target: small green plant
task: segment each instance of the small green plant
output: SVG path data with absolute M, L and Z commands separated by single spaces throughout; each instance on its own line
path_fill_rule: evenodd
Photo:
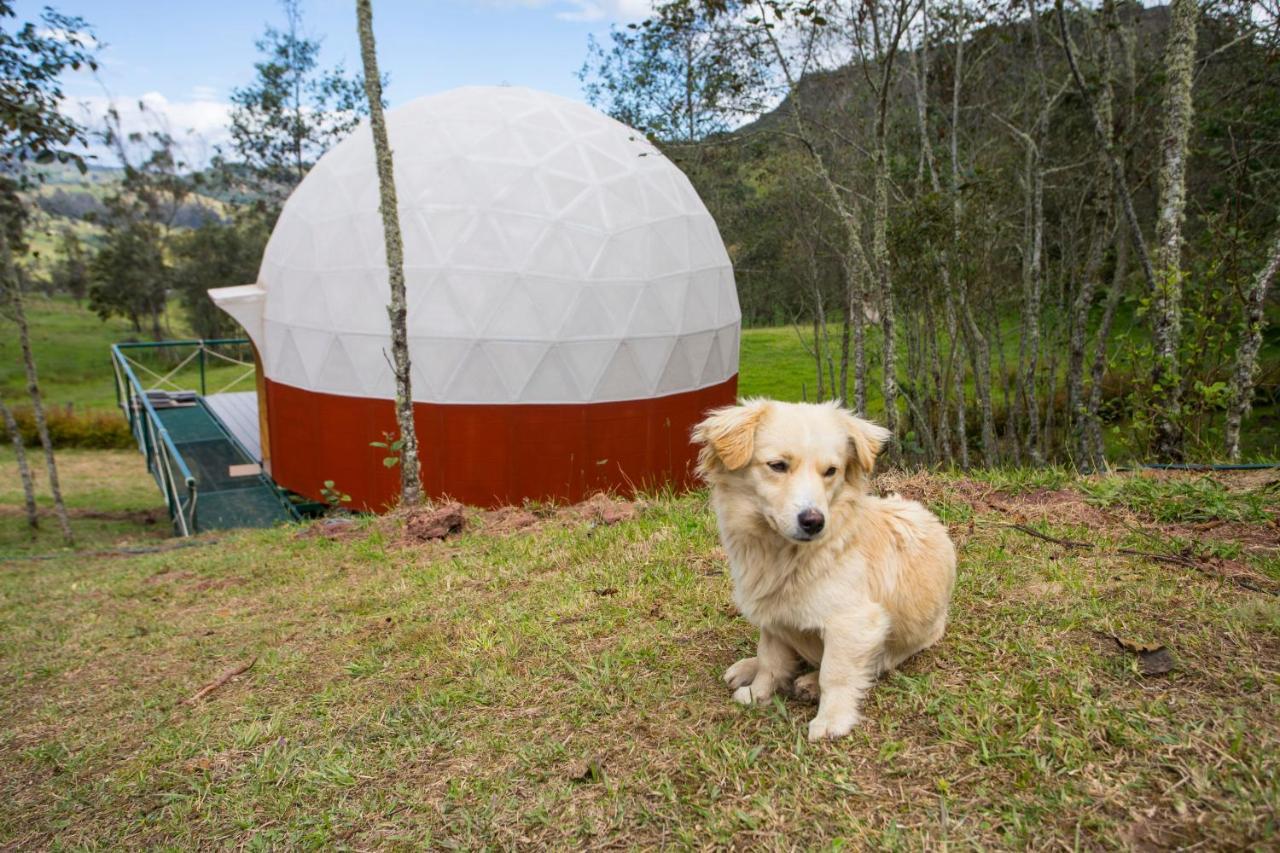
M 388 455 L 383 458 L 383 465 L 387 468 L 392 468 L 396 466 L 400 463 L 400 456 L 404 443 L 403 438 L 396 438 L 396 433 L 385 432 L 383 441 L 370 442 L 371 447 L 381 448 L 388 451 Z
M 331 510 L 339 510 L 343 509 L 343 504 L 351 502 L 351 496 L 336 489 L 334 480 L 325 480 L 321 492 L 322 497 Z

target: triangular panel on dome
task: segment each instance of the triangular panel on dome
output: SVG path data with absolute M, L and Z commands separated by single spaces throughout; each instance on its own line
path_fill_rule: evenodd
M 436 247 L 432 228 L 425 211 L 401 205 L 399 215 L 402 238 L 404 263 L 406 267 L 438 267 L 444 262 Z M 371 256 L 381 261 L 381 266 L 385 266 L 385 247 L 382 252 Z M 377 238 L 383 239 L 382 228 L 377 227 Z M 361 234 L 362 244 L 366 243 L 370 235 Z
M 741 319 L 741 313 L 734 281 L 732 268 L 727 266 L 720 270 L 720 281 L 718 291 L 717 322 L 718 327 L 739 323 Z
M 619 338 L 625 336 L 637 302 L 645 291 L 645 285 L 639 282 L 616 282 L 611 281 L 595 283 L 591 286 L 598 300 L 608 313 L 610 321 L 609 332 L 612 336 Z
M 739 371 L 739 326 L 735 324 L 721 329 L 717 334 L 717 346 L 720 356 L 723 373 L 722 379 L 726 379 Z
M 452 401 L 449 390 L 458 372 L 475 344 L 473 340 L 446 338 L 418 338 L 410 337 L 410 355 L 413 364 L 420 365 L 437 400 L 444 401 Z M 415 399 L 425 399 L 415 392 Z
M 576 282 L 567 282 L 562 279 L 540 277 L 529 275 L 521 275 L 514 287 L 526 292 L 534 306 L 534 310 L 537 316 L 535 327 L 546 331 L 545 337 L 550 340 L 555 338 L 571 307 L 581 285 Z
M 714 269 L 694 272 L 689 276 L 689 287 L 685 302 L 680 331 L 691 332 L 716 328 L 719 302 L 720 276 L 719 271 Z
M 730 265 L 730 260 L 715 224 L 709 214 L 705 212 L 687 217 L 690 251 L 690 267 L 695 270 Z
M 453 301 L 467 320 L 470 333 L 477 336 L 502 303 L 507 293 L 516 282 L 508 273 L 458 269 L 449 269 L 442 273 L 442 281 L 450 288 Z
M 498 368 L 492 363 L 481 343 L 473 343 L 467 350 L 462 361 L 445 391 L 446 399 L 450 402 L 509 402 L 510 397 Z
M 546 345 L 546 351 L 536 364 L 533 371 L 518 396 L 512 398 L 518 403 L 563 403 L 578 402 L 584 398 L 577 384 L 574 374 L 566 362 L 558 345 Z
M 476 214 L 473 210 L 444 207 L 421 208 L 425 229 L 433 241 L 436 257 L 443 266 L 451 261 L 454 249 L 461 241 L 474 222 Z
M 618 346 L 596 385 L 591 397 L 591 401 L 608 401 L 646 398 L 652 395 L 652 386 L 644 370 L 642 370 L 628 341 L 623 341 Z
M 459 299 L 443 272 L 423 276 L 415 293 L 407 296 L 407 328 L 411 336 L 437 336 L 470 337 L 476 333 L 466 303 Z
M 546 318 L 529 289 L 523 282 L 517 281 L 507 291 L 501 304 L 489 315 L 487 324 L 482 328 L 482 335 L 488 339 L 554 340 L 557 324 L 563 319 L 563 314 L 554 318 Z M 544 319 L 549 320 L 551 324 L 547 324 Z
M 664 334 L 671 334 L 680 330 L 688 281 L 688 276 L 680 275 L 646 282 L 626 329 L 629 336 Z
M 688 343 L 687 339 L 676 339 L 663 367 L 656 386 L 656 394 L 664 395 L 682 392 L 696 387 L 700 370 L 696 374 L 691 364 L 690 355 L 687 348 Z
M 633 353 L 637 364 L 645 378 L 648 394 L 655 393 L 659 382 L 665 372 L 676 342 L 676 336 L 669 336 L 631 338 L 626 341 Z
M 661 175 L 655 175 L 652 170 L 647 170 L 640 175 L 636 185 L 641 195 L 646 212 L 652 218 L 658 220 L 687 215 L 682 200 L 677 197 L 673 197 L 670 182 L 661 179 Z
M 525 401 L 527 386 L 531 383 L 531 379 L 553 345 L 545 342 L 502 341 L 488 340 L 480 344 L 505 386 L 507 399 L 514 401 Z
M 359 390 L 354 392 L 357 396 L 370 397 L 393 398 L 395 393 L 394 375 L 390 363 L 390 341 L 386 332 L 379 334 L 343 334 L 339 336 L 357 374 L 359 383 Z M 411 343 L 411 364 L 416 374 L 418 363 Z M 420 390 L 415 386 L 415 399 Z
M 580 394 L 579 400 L 590 401 L 595 399 L 596 390 L 604 372 L 611 363 L 614 355 L 621 344 L 619 340 L 593 340 L 589 341 L 562 341 L 555 345 L 573 377 Z
M 597 297 L 596 288 L 590 284 L 578 286 L 577 296 L 559 329 L 558 338 L 563 339 L 594 338 L 608 337 L 615 329 L 609 312 Z
M 639 181 L 633 176 L 627 175 L 601 187 L 600 190 L 605 212 L 605 223 L 608 228 L 617 231 L 634 228 L 647 224 L 649 219 L 644 208 L 638 187 Z
M 316 249 L 313 225 L 296 219 L 292 219 L 280 227 L 275 228 L 264 256 L 271 258 L 283 271 L 316 269 Z
M 549 218 L 554 212 L 548 205 L 543 188 L 535 176 L 535 171 L 531 168 L 502 189 L 495 198 L 491 206 L 493 210 L 514 212 L 532 216 Z
M 605 211 L 605 201 L 603 197 L 603 189 L 598 186 L 592 186 L 558 214 L 560 221 L 576 226 L 603 232 L 608 228 Z
M 330 336 L 330 345 L 317 373 L 315 386 L 325 392 L 348 395 L 359 395 L 364 387 L 352 360 L 344 347 L 340 336 Z
M 722 342 L 722 336 L 725 330 L 716 333 L 714 343 L 710 348 L 698 383 L 704 387 L 718 384 L 726 380 L 735 373 L 737 369 L 726 369 L 723 353 L 726 348 Z
M 293 339 L 293 330 L 267 322 L 268 340 L 276 339 L 273 348 L 275 352 L 274 367 L 268 374 L 269 378 L 281 383 L 300 388 L 310 388 L 310 379 L 304 361 Z M 279 336 L 271 334 L 273 325 Z
M 634 171 L 634 164 L 613 156 L 611 152 L 605 151 L 603 141 L 598 139 L 593 139 L 581 145 L 582 154 L 597 182 L 603 183 L 615 180 Z
M 561 210 L 569 208 L 591 186 L 585 177 L 572 177 L 545 170 L 539 170 L 536 175 L 536 181 L 540 188 L 545 210 L 548 216 L 557 216 Z
M 538 163 L 571 142 L 562 131 L 522 123 L 509 129 L 504 145 L 514 148 L 522 157 Z
M 677 347 L 685 357 L 689 366 L 691 379 L 690 388 L 706 385 L 705 380 L 706 367 L 708 359 L 716 347 L 716 331 L 706 331 L 694 334 L 682 336 L 679 341 Z
M 689 238 L 685 217 L 674 217 L 654 222 L 645 230 L 648 241 L 647 261 L 647 275 L 651 277 L 660 277 L 684 272 L 690 269 L 689 258 Z
M 386 308 L 390 300 L 390 291 L 385 270 L 356 269 L 321 273 L 316 275 L 317 287 L 325 293 L 324 301 L 329 313 L 328 328 L 337 331 L 387 334 L 388 325 Z
M 556 150 L 539 164 L 539 170 L 553 172 L 563 176 L 589 183 L 592 179 L 593 173 L 583 152 L 583 146 L 591 143 L 580 139 L 575 139 L 573 143 Z
M 571 229 L 549 222 L 528 253 L 523 270 L 529 274 L 583 281 L 587 276 L 596 253 L 603 240 L 597 233 L 571 233 Z
M 334 333 L 326 328 L 318 329 L 294 326 L 290 332 L 308 379 L 307 388 L 318 389 L 321 376 L 321 367 L 334 337 Z
M 597 256 L 594 264 L 590 271 L 591 277 L 598 280 L 633 280 L 645 276 L 648 268 L 649 241 L 644 229 L 634 228 L 611 234 Z
M 305 326 L 322 329 L 327 328 L 330 322 L 324 291 L 319 283 L 316 272 L 295 269 L 284 272 L 272 286 L 270 299 L 275 301 L 275 317 L 291 326 Z
M 487 212 L 481 212 L 476 215 L 472 226 L 453 247 L 449 257 L 452 264 L 467 267 L 504 270 L 510 267 L 510 252 L 502 230 L 499 226 L 494 215 Z

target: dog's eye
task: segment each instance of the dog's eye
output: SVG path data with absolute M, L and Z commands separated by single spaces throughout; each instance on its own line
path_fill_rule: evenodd
M 778 473 L 785 473 L 788 469 L 788 462 L 779 460 L 767 463 L 770 469 Z
M 838 469 L 834 466 L 830 466 L 824 473 L 824 477 L 831 477 L 835 475 Z

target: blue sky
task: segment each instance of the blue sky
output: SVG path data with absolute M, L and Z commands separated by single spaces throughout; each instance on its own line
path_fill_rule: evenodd
M 142 98 L 179 136 L 191 130 L 189 159 L 202 160 L 202 150 L 222 140 L 230 91 L 251 81 L 257 54 L 253 44 L 268 23 L 282 25 L 283 16 L 274 0 L 43 0 L 39 2 L 17 1 L 18 21 L 35 19 L 44 5 L 87 19 L 103 46 L 97 79 L 88 73 L 72 74 L 65 79 L 65 92 L 81 114 L 101 114 L 109 98 L 115 102 L 128 126 L 146 121 L 133 106 Z M 381 67 L 391 77 L 386 96 L 393 107 L 413 98 L 468 84 L 523 85 L 581 99 L 576 73 L 586 56 L 588 34 L 606 35 L 611 25 L 642 17 L 649 0 L 373 0 L 375 29 Z M 341 62 L 350 70 L 361 65 L 355 31 L 354 0 L 302 0 L 306 32 L 323 41 L 322 64 Z

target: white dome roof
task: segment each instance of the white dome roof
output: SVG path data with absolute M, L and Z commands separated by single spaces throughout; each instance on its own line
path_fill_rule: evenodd
M 563 403 L 639 399 L 693 390 L 724 382 L 737 373 L 740 314 L 730 262 L 713 220 L 684 174 L 641 135 L 581 103 L 524 88 L 468 87 L 414 101 L 387 113 L 404 245 L 413 395 L 418 402 Z M 387 311 L 389 293 L 372 136 L 366 123 L 321 158 L 287 202 L 265 252 L 258 283 L 265 291 L 260 328 L 246 321 L 261 350 L 266 377 L 297 388 L 351 396 L 394 398 Z

